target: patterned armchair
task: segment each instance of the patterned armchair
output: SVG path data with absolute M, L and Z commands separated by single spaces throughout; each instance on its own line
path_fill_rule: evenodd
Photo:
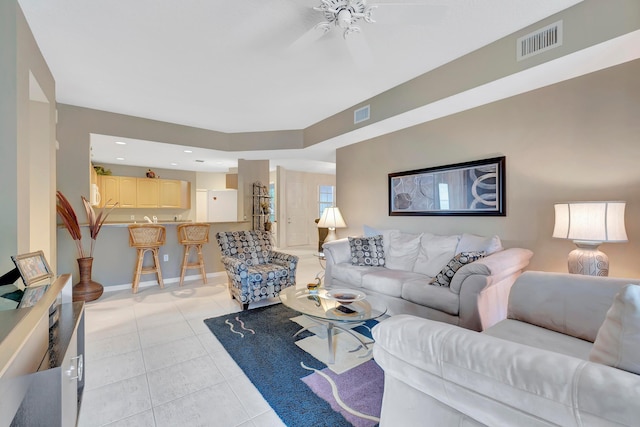
M 282 289 L 295 285 L 295 279 L 298 257 L 272 250 L 271 233 L 262 231 L 238 231 L 234 232 L 217 232 L 216 237 L 222 253 L 221 261 L 225 267 L 229 280 L 229 290 L 231 294 L 242 306 L 245 311 L 250 303 L 264 299 L 277 296 Z

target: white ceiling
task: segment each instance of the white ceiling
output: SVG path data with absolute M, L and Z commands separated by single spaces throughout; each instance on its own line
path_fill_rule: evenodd
M 312 29 L 324 16 L 313 9 L 321 0 L 173 0 L 88 1 L 76 0 L 18 0 L 56 82 L 57 102 L 225 132 L 242 132 L 303 129 L 332 115 L 577 3 L 582 0 L 425 0 L 369 2 L 380 6 L 374 12 L 375 24 L 362 23 L 362 33 L 351 35 L 345 40 L 337 27 L 321 38 Z M 281 165 L 289 169 L 334 173 L 335 144 L 319 144 L 311 149 L 262 152 L 224 152 L 199 149 L 190 154 L 161 141 L 145 142 L 119 139 L 128 143 L 124 146 L 116 146 L 114 136 L 93 135 L 92 140 L 94 161 L 117 164 L 116 157 L 125 157 L 124 163 L 154 167 L 209 171 L 224 171 L 235 166 L 238 158 L 253 159 L 270 158 L 272 166 Z M 196 156 L 207 161 L 194 166 Z

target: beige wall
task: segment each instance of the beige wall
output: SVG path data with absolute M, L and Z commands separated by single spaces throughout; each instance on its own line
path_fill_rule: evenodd
M 53 189 L 55 185 L 55 106 L 53 102 L 33 102 L 34 97 L 44 100 L 55 100 L 55 82 L 37 46 L 17 1 L 0 1 L 0 178 L 3 184 L 0 188 L 0 199 L 4 202 L 0 215 L 0 274 L 14 267 L 9 256 L 43 249 L 54 270 L 56 253 L 55 226 L 55 207 Z M 38 95 L 30 91 L 30 71 L 40 87 Z M 33 162 L 42 168 L 31 167 L 32 161 L 43 158 L 42 162 Z
M 423 230 L 439 234 L 468 232 L 484 235 L 498 234 L 506 247 L 527 247 L 535 252 L 530 269 L 565 272 L 567 255 L 574 247 L 573 242 L 551 238 L 554 219 L 554 202 L 585 200 L 623 200 L 627 201 L 626 222 L 629 243 L 604 244 L 599 248 L 609 255 L 611 264 L 610 275 L 621 277 L 640 277 L 640 271 L 640 182 L 640 142 L 640 59 L 632 62 L 471 110 L 337 150 L 337 169 L 338 204 L 349 226 L 349 230 L 338 230 L 338 236 L 361 233 L 363 224 L 384 228 L 394 228 L 414 232 Z M 388 212 L 388 173 L 501 156 L 506 155 L 507 217 L 389 217 Z

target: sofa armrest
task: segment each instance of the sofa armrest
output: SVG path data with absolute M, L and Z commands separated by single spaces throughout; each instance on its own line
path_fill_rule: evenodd
M 522 271 L 528 265 L 533 253 L 531 250 L 520 248 L 511 248 L 497 252 L 478 260 L 470 264 L 465 265 L 457 271 L 451 281 L 450 287 L 452 292 L 460 294 L 462 285 L 468 277 L 472 275 L 493 276 L 491 282 L 496 283 L 506 277 Z
M 281 252 L 277 251 L 271 251 L 270 256 L 270 262 L 291 269 L 295 270 L 299 259 L 299 257 L 294 255 Z
M 328 266 L 346 262 L 350 262 L 351 256 L 351 252 L 349 242 L 347 237 L 342 239 L 334 240 L 323 244 L 323 251 L 326 261 L 327 268 Z
M 506 318 L 510 290 L 513 284 L 527 265 L 533 253 L 529 249 L 513 248 L 494 253 L 487 257 L 466 265 L 459 269 L 452 279 L 450 290 L 459 295 L 459 326 L 477 331 L 481 331 Z
M 376 342 L 373 351 L 374 358 L 388 376 L 405 383 L 436 400 L 486 425 L 572 426 L 603 425 L 634 425 L 640 417 L 640 376 L 616 369 L 557 353 L 527 346 L 443 323 L 407 315 L 398 315 L 385 320 L 373 328 L 373 336 Z

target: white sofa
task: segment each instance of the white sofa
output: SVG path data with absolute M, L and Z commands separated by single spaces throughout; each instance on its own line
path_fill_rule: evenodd
M 389 318 L 374 327 L 374 357 L 385 373 L 385 385 L 380 426 L 387 426 L 635 426 L 640 425 L 640 348 L 640 286 L 624 286 L 637 280 L 527 271 L 512 286 L 507 319 L 480 333 L 412 316 L 404 315 Z
M 513 282 L 528 264 L 533 253 L 527 249 L 513 248 L 504 250 L 498 236 L 486 238 L 469 234 L 442 236 L 429 233 L 412 234 L 393 230 L 376 230 L 365 228 L 365 235 L 381 235 L 384 248 L 385 265 L 381 266 L 353 265 L 349 239 L 342 239 L 325 243 L 323 247 L 326 259 L 325 288 L 349 288 L 361 290 L 368 295 L 378 297 L 386 304 L 389 315 L 409 314 L 440 321 L 479 331 L 485 329 L 505 318 L 508 295 Z M 458 269 L 452 278 L 449 286 L 436 286 L 429 283 L 457 253 L 482 250 L 487 256 Z

